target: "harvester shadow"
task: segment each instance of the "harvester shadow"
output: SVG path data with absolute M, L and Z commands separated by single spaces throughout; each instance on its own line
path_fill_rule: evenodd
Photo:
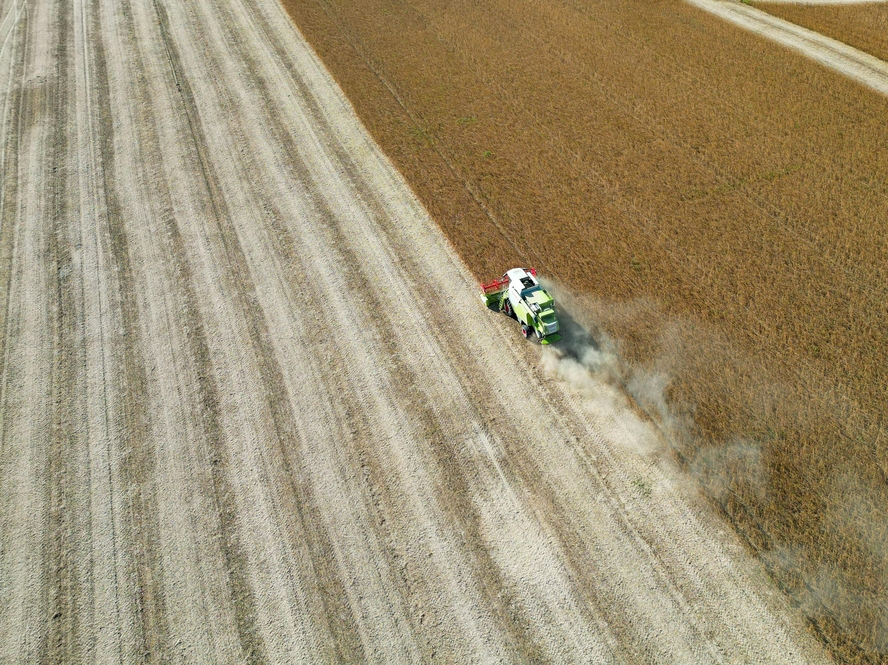
M 582 364 L 590 351 L 600 353 L 602 349 L 600 343 L 593 332 L 582 325 L 564 308 L 558 308 L 558 317 L 561 339 L 552 345 L 561 357 L 570 359 Z
M 593 332 L 583 326 L 563 308 L 558 308 L 558 318 L 561 337 L 558 341 L 551 343 L 550 347 L 557 352 L 560 357 L 571 359 L 581 363 L 590 350 L 597 353 L 601 351 L 601 344 L 596 338 Z M 487 304 L 487 309 L 492 312 L 505 315 L 500 309 L 498 303 Z

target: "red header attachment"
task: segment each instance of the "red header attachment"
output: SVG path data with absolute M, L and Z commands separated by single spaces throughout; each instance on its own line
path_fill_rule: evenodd
M 482 291 L 486 294 L 501 291 L 506 287 L 509 281 L 507 277 L 499 278 L 488 283 L 482 283 L 481 286 Z
M 493 293 L 504 290 L 504 289 L 508 284 L 509 280 L 506 274 L 502 277 L 494 280 L 488 283 L 482 283 L 481 286 L 482 291 L 486 294 Z M 533 268 L 523 269 L 535 277 L 537 276 L 537 271 Z

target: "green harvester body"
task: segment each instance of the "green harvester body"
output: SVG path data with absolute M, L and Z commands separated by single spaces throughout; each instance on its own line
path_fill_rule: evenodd
M 502 278 L 481 285 L 481 298 L 487 307 L 504 313 L 518 320 L 522 327 L 522 332 L 525 337 L 534 337 L 542 344 L 549 344 L 559 340 L 561 335 L 553 298 L 539 283 L 534 269 L 515 268 L 504 274 Z

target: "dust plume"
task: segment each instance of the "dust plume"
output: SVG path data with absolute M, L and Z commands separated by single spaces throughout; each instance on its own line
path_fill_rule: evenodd
M 760 358 L 744 353 L 721 331 L 696 320 L 668 317 L 651 301 L 609 303 L 575 293 L 550 281 L 545 285 L 556 295 L 564 339 L 542 357 L 546 370 L 594 396 L 602 383 L 617 387 L 660 432 L 660 452 L 676 459 L 690 481 L 689 488 L 705 497 L 730 524 L 750 551 L 761 559 L 769 573 L 841 660 L 855 661 L 861 653 L 888 656 L 888 455 L 882 453 L 884 433 L 878 424 L 859 417 L 859 407 L 839 390 L 798 389 Z M 801 365 L 802 386 L 822 386 L 817 376 Z M 844 636 L 857 635 L 853 643 Z

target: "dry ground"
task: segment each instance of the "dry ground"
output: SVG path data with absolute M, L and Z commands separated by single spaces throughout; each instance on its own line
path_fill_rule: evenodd
M 816 6 L 778 3 L 772 2 L 756 2 L 755 6 L 774 15 L 857 48 L 883 60 L 888 61 L 888 5 L 882 2 L 850 5 L 822 5 Z
M 471 276 L 413 195 L 361 127 L 344 98 L 276 2 L 260 0 L 173 2 L 166 0 L 2 0 L 0 291 L 3 295 L 0 400 L 0 660 L 6 662 L 681 662 L 819 662 L 824 655 L 759 567 L 682 486 L 675 471 L 658 454 L 662 440 L 652 424 L 635 416 L 618 389 L 592 377 L 583 365 L 521 341 L 514 324 L 480 306 Z M 596 347 L 579 336 L 572 350 L 590 355 Z
M 848 661 L 878 659 L 888 646 L 884 544 L 888 531 L 886 424 L 888 337 L 888 247 L 883 224 L 888 215 L 887 99 L 815 63 L 677 0 L 493 0 L 485 2 L 422 0 L 309 0 L 284 4 L 356 106 L 358 112 L 476 274 L 487 278 L 513 262 L 532 262 L 586 296 L 586 317 L 617 338 L 625 357 L 648 372 L 665 376 L 678 428 L 690 421 L 690 431 L 674 441 L 678 457 L 704 481 L 711 496 L 784 588 L 798 602 L 835 655 Z

